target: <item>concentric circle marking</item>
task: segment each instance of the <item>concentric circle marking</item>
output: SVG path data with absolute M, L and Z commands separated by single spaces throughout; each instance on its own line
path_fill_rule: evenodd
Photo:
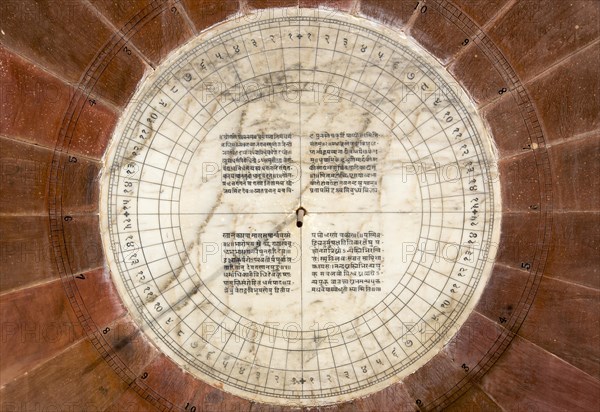
M 340 15 L 330 18 L 310 10 L 310 16 L 263 16 L 225 23 L 188 43 L 144 81 L 119 125 L 109 152 L 102 184 L 103 241 L 117 288 L 139 325 L 162 351 L 195 376 L 233 393 L 258 401 L 299 405 L 328 404 L 369 394 L 401 379 L 432 358 L 465 320 L 488 278 L 499 234 L 499 192 L 491 141 L 465 94 L 440 65 L 398 34 L 363 20 Z M 301 229 L 296 225 L 299 207 L 306 211 Z

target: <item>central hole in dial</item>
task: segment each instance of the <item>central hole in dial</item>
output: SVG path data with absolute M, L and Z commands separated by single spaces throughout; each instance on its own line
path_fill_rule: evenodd
M 303 226 L 303 221 L 304 217 L 307 213 L 306 209 L 305 209 L 302 207 L 301 207 L 296 210 L 296 214 L 297 218 L 296 225 L 299 229 L 300 228 Z

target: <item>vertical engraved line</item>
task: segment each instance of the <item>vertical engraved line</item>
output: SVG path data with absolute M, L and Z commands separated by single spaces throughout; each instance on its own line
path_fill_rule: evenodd
M 298 96 L 298 125 L 299 147 L 299 183 L 300 194 L 299 199 L 300 203 L 298 207 L 302 207 L 302 192 L 303 194 L 302 175 L 302 91 L 303 91 L 301 79 L 301 20 L 298 16 L 298 84 L 299 91 Z M 303 381 L 304 367 L 304 337 L 303 296 L 303 226 L 298 229 L 300 229 L 300 327 L 301 349 L 301 368 L 302 374 L 301 378 Z M 304 385 L 302 384 L 302 390 L 304 390 Z

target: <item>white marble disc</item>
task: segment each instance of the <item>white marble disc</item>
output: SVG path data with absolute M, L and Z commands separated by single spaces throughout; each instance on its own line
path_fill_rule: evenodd
M 490 274 L 499 235 L 500 201 L 495 155 L 491 140 L 467 95 L 441 65 L 400 34 L 359 18 L 324 11 L 282 9 L 239 17 L 211 29 L 177 51 L 144 80 L 119 123 L 107 155 L 102 180 L 101 219 L 104 247 L 116 287 L 136 322 L 160 350 L 193 375 L 224 390 L 255 401 L 287 405 L 325 405 L 367 395 L 400 380 L 430 360 L 456 332 L 478 300 Z M 305 213 L 300 226 L 298 211 Z

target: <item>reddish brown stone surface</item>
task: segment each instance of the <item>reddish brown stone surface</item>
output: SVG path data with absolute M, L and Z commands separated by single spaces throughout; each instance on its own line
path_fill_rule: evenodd
M 477 25 L 482 26 L 486 24 L 500 12 L 502 8 L 506 6 L 511 0 L 450 0 L 457 8 L 471 18 Z
M 504 265 L 519 268 L 522 262 L 531 262 L 541 248 L 538 242 L 539 238 L 543 235 L 544 226 L 540 227 L 543 222 L 543 217 L 540 213 L 532 212 L 526 213 L 504 213 L 502 217 L 501 230 L 501 236 L 497 251 L 496 262 L 500 263 Z
M 47 281 L 57 277 L 57 271 L 52 256 L 53 252 L 50 241 L 49 220 L 47 216 L 0 216 L 0 263 L 2 271 L 0 278 L 0 293 L 16 288 L 20 288 L 37 283 Z
M 86 339 L 70 347 L 65 351 L 3 387 L 0 391 L 0 409 L 5 410 L 33 410 L 41 405 L 50 410 L 103 410 L 119 398 L 127 388 L 127 384 L 118 377 L 107 362 L 103 360 L 90 341 Z
M 424 13 L 422 9 L 417 10 L 417 16 L 409 33 L 417 42 L 444 64 L 450 62 L 453 56 L 468 44 L 466 40 L 470 43 L 470 37 L 476 33 L 476 27 L 467 27 L 459 20 L 452 21 L 443 14 L 443 9 L 438 6 L 426 5 L 427 9 Z
M 499 70 L 493 64 L 486 55 L 484 51 L 476 44 L 470 46 L 466 46 L 464 51 L 450 64 L 448 69 L 466 90 L 470 95 L 474 102 L 482 104 L 498 97 L 498 91 L 507 86 Z
M 49 148 L 55 147 L 63 121 L 71 100 L 75 96 L 74 87 L 5 49 L 0 48 L 0 134 L 13 138 L 26 141 Z M 79 118 L 70 147 L 70 152 L 94 158 L 101 158 L 118 118 L 114 111 L 100 102 L 93 106 L 86 105 Z
M 488 124 L 494 141 L 499 152 L 500 158 L 518 154 L 522 154 L 529 150 L 531 136 L 529 130 L 515 96 L 511 93 L 505 93 L 502 97 L 483 107 L 480 113 Z M 459 59 L 456 64 L 461 64 Z
M 61 159 L 64 165 L 61 175 L 62 179 L 59 189 L 63 215 L 70 215 L 82 213 L 97 213 L 99 206 L 99 180 L 101 167 L 100 163 L 86 160 L 78 157 L 76 163 L 65 159 L 72 160 L 72 156 L 62 154 Z
M 0 387 L 32 369 L 82 338 L 83 331 L 65 295 L 63 285 L 59 279 L 49 283 L 3 295 L 0 299 L 1 334 L 0 345 L 0 350 L 3 355 L 0 359 Z
M 559 145 L 553 146 L 549 149 L 549 155 L 552 168 L 552 179 L 555 210 L 571 210 L 580 211 L 599 210 L 600 204 L 600 190 L 598 190 L 600 183 L 600 133 L 596 136 L 584 139 L 570 141 Z
M 572 56 L 564 62 L 533 81 L 528 86 L 537 109 L 538 114 L 545 129 L 547 141 L 553 143 L 567 139 L 580 134 L 598 130 L 600 126 L 600 72 L 600 42 Z
M 499 405 L 495 403 L 493 399 L 477 386 L 472 386 L 468 391 L 455 402 L 448 406 L 443 410 L 450 412 L 500 412 L 504 410 Z
M 361 0 L 359 3 L 359 8 L 360 14 L 372 19 L 394 26 L 404 26 L 409 20 L 415 9 L 416 1 L 406 0 Z
M 55 153 L 49 149 L 0 137 L 0 188 L 3 194 L 0 204 L 0 213 L 17 214 L 38 214 L 47 213 L 48 209 L 49 196 L 48 191 L 52 160 Z M 98 205 L 98 178 L 100 167 L 98 163 L 79 158 L 77 162 L 68 162 L 68 155 L 63 155 L 59 158 L 66 164 L 63 173 L 62 203 L 65 214 L 72 213 L 85 213 L 96 212 Z
M 256 403 L 252 404 L 252 405 L 250 410 L 254 412 L 288 412 L 286 411 L 290 409 L 280 406 L 271 405 Z M 328 408 L 324 408 L 326 412 L 330 412 Z M 351 410 L 353 409 L 348 409 Z
M 76 273 L 102 267 L 104 263 L 104 257 L 101 244 L 98 219 L 98 215 L 75 215 L 71 221 L 65 222 L 63 218 L 62 227 L 62 231 L 63 235 L 61 239 L 65 248 L 68 270 L 72 273 Z
M 502 356 L 491 370 L 482 378 L 481 387 L 505 410 L 523 410 L 540 412 L 572 410 L 592 411 L 600 409 L 600 382 L 596 379 L 572 366 L 548 352 L 517 336 L 513 341 L 506 353 Z
M 299 7 L 307 7 L 312 8 L 316 7 L 329 9 L 339 11 L 351 12 L 356 5 L 360 2 L 357 0 L 299 0 Z
M 151 0 L 123 0 L 116 2 L 108 0 L 90 0 L 90 2 L 118 31 L 127 25 L 131 25 L 140 20 L 150 13 L 154 12 L 162 6 L 160 3 L 154 2 Z
M 298 0 L 247 0 L 246 2 L 247 6 L 251 8 L 260 9 L 282 7 L 291 7 L 298 6 L 299 2 Z
M 544 273 L 545 276 L 579 284 L 600 290 L 600 231 L 600 212 L 568 212 L 552 214 L 552 227 L 553 239 L 550 249 Z
M 403 384 L 409 394 L 413 399 L 421 401 L 421 409 L 427 410 L 433 409 L 438 405 L 443 404 L 443 398 L 454 389 L 455 385 L 460 379 L 464 377 L 465 372 L 461 369 L 461 365 L 449 358 L 445 352 L 440 352 L 430 361 L 415 372 L 404 379 Z
M 597 340 L 590 338 L 600 330 L 600 291 L 544 277 L 536 294 L 536 298 L 518 334 L 594 377 L 600 380 L 600 347 Z
M 50 165 L 53 154 L 50 150 L 0 137 L 0 191 L 4 194 L 0 200 L 0 213 L 23 214 L 33 214 L 47 212 L 47 189 Z
M 398 411 L 410 411 L 414 410 L 415 401 L 408 393 L 405 386 L 401 383 L 391 385 L 387 388 L 367 397 L 361 398 L 355 400 L 345 407 L 343 403 L 339 408 L 331 408 L 332 412 L 334 410 L 345 411 L 350 410 L 376 412 L 384 410 L 392 405 Z M 353 408 L 355 409 L 350 409 L 350 404 Z
M 517 1 L 505 15 L 494 23 L 488 30 L 488 34 L 508 58 L 511 65 L 515 68 L 521 79 L 527 79 L 541 72 L 568 55 L 588 44 L 600 36 L 600 8 L 596 1 L 580 0 L 564 2 L 557 2 L 553 0 L 541 1 Z
M 117 105 L 117 112 L 128 103 L 142 78 L 150 68 L 143 60 L 139 53 L 126 41 L 122 39 L 121 35 L 115 34 L 107 44 L 100 51 L 100 56 L 92 61 L 88 70 L 86 70 L 84 80 L 78 86 L 85 90 L 83 104 L 76 105 L 69 110 L 65 117 L 70 122 L 74 122 L 87 106 L 86 104 L 110 104 Z M 131 36 L 136 31 L 130 31 L 125 36 Z
M 159 352 L 151 343 L 129 316 L 127 316 L 111 323 L 102 328 L 102 335 L 104 340 L 108 345 L 112 356 L 128 368 L 130 372 L 137 376 L 142 375 L 149 363 L 158 356 Z
M 116 401 L 105 410 L 107 412 L 131 412 L 152 411 L 157 410 L 153 404 L 146 400 L 131 388 L 128 388 L 123 394 L 122 396 L 115 400 Z
M 128 0 L 116 2 L 109 0 L 93 0 L 92 4 L 112 23 L 117 30 L 121 30 L 126 24 L 130 24 L 141 18 L 141 23 L 136 26 L 136 33 L 132 36 L 131 41 L 153 64 L 158 64 L 174 49 L 185 42 L 193 34 L 181 12 L 176 5 L 156 3 L 149 0 Z M 147 15 L 147 19 L 142 19 Z
M 535 157 L 530 149 L 521 155 L 514 157 L 500 160 L 498 165 L 501 181 L 502 207 L 504 211 L 508 212 L 521 211 L 529 211 L 535 205 L 539 206 L 542 200 L 540 196 L 540 173 L 537 162 Z
M 495 322 L 488 318 L 474 311 L 458 331 L 454 330 L 449 331 L 450 336 L 454 335 L 444 348 L 443 351 L 452 362 L 462 369 L 464 374 L 477 372 L 479 368 L 484 367 L 493 354 L 488 351 L 508 335 L 508 331 L 501 326 L 499 322 Z
M 507 324 L 511 324 L 511 317 L 518 315 L 518 310 L 521 310 L 520 301 L 524 298 L 523 293 L 531 280 L 527 271 L 500 265 L 495 265 L 490 279 L 478 303 L 475 308 L 478 312 L 494 321 L 499 321 L 501 317 L 507 319 Z
M 148 57 L 155 65 L 161 62 L 174 50 L 185 43 L 193 34 L 192 29 L 180 12 L 181 6 L 172 6 L 163 11 L 137 31 L 132 40 L 138 47 L 142 53 Z
M 60 4 L 51 1 L 15 0 L 7 0 L 0 5 L 3 18 L 3 30 L 2 43 L 12 50 L 65 79 L 69 84 L 77 84 L 83 74 L 99 52 L 114 34 L 111 28 L 104 24 L 89 6 L 79 1 L 67 1 Z M 136 86 L 144 67 L 138 57 L 132 54 L 127 60 L 117 60 L 103 73 L 104 80 L 96 85 L 95 92 L 118 104 L 124 104 L 123 95 L 130 91 L 126 87 Z M 21 30 L 25 26 L 28 30 Z
M 75 83 L 99 50 L 112 34 L 111 30 L 99 21 L 96 15 L 84 3 L 76 1 L 67 1 L 59 3 L 51 1 L 17 0 L 8 0 L 2 2 L 0 13 L 3 17 L 3 30 L 2 43 L 33 61 L 62 76 L 67 80 Z
M 48 216 L 0 216 L 0 241 L 2 265 L 2 275 L 0 279 L 0 291 L 4 292 L 14 289 L 25 287 L 56 278 L 60 273 L 55 261 L 55 252 L 51 245 L 50 230 L 50 222 Z M 97 216 L 77 216 L 73 221 L 65 222 L 64 231 L 64 244 L 70 270 L 76 273 L 99 267 L 104 264 L 104 260 L 99 233 Z
M 73 91 L 69 85 L 5 49 L 0 47 L 0 90 L 1 94 L 0 103 L 0 134 L 11 137 L 27 140 L 33 143 L 47 147 L 53 148 L 62 122 L 62 116 L 67 108 Z
M 93 81 L 92 97 L 101 103 L 106 99 L 111 102 L 120 107 L 124 107 L 129 101 L 148 66 L 145 65 L 139 56 L 126 45 L 121 44 L 113 49 L 113 54 L 102 67 L 102 68 L 93 72 Z
M 180 3 L 185 6 L 185 10 L 195 26 L 196 30 L 199 32 L 233 15 L 239 11 L 239 2 L 235 1 L 222 1 L 216 2 L 209 0 L 184 0 Z
M 80 154 L 87 157 L 95 159 L 101 159 L 106 149 L 114 131 L 120 113 L 116 113 L 115 110 L 98 101 L 94 105 L 85 104 L 79 114 L 72 137 L 65 148 L 68 152 L 76 156 Z
M 113 323 L 117 319 L 122 317 L 126 314 L 126 310 L 113 284 L 108 271 L 102 268 L 96 270 L 83 272 L 79 273 L 75 272 L 74 276 L 82 276 L 86 279 L 74 278 L 74 284 L 78 295 L 77 302 L 83 302 L 85 311 L 90 318 L 92 326 L 96 326 L 99 331 Z

